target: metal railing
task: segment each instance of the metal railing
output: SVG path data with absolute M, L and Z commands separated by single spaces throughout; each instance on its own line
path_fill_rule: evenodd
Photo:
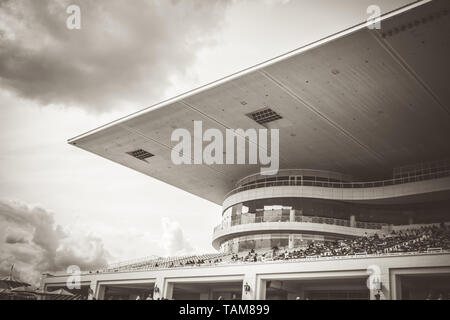
M 245 220 L 242 216 L 238 219 L 232 219 L 230 223 L 224 223 L 217 225 L 214 229 L 214 233 L 221 230 L 226 230 L 235 226 L 248 224 L 259 223 L 279 222 L 283 223 L 294 222 L 300 222 L 313 223 L 333 225 L 350 227 L 365 229 L 380 229 L 384 226 L 389 225 L 385 223 L 366 222 L 356 221 L 354 226 L 351 226 L 350 220 L 341 219 L 325 217 L 307 216 L 296 216 L 294 221 L 290 221 L 289 219 L 283 219 L 275 220 L 270 218 L 258 217 L 253 218 L 255 219 L 250 219 L 246 216 Z
M 319 181 L 303 176 L 292 177 L 288 177 L 290 179 L 281 179 L 286 177 L 277 177 L 278 181 L 270 181 L 250 183 L 236 188 L 232 190 L 225 195 L 225 199 L 234 194 L 244 191 L 261 188 L 280 186 L 307 186 L 333 188 L 369 188 L 389 186 L 434 179 L 446 177 L 450 176 L 450 170 L 445 170 L 437 172 L 428 173 L 415 176 L 405 177 L 394 179 L 366 182 L 339 182 Z
M 149 261 L 155 261 L 159 259 L 161 259 L 161 257 L 153 255 L 145 257 L 144 257 L 128 260 L 111 263 L 103 267 L 105 269 L 109 269 L 120 268 L 124 266 L 133 265 L 135 264 L 146 263 Z
M 263 176 L 259 173 L 255 173 L 251 175 L 245 177 L 241 179 L 236 182 L 236 187 L 242 186 L 260 181 L 262 179 L 285 179 L 291 177 L 300 177 L 304 176 L 311 177 L 315 177 L 317 181 L 318 179 L 338 182 L 343 181 L 352 181 L 353 177 L 352 176 L 336 172 L 324 170 L 310 169 L 279 169 L 276 175 L 272 176 Z
M 308 256 L 283 260 L 274 260 L 270 258 L 266 258 L 260 261 L 255 262 L 251 261 L 226 261 L 215 263 L 209 263 L 194 265 L 189 265 L 169 267 L 168 266 L 154 267 L 138 268 L 130 270 L 125 269 L 116 271 L 120 273 L 133 272 L 144 272 L 156 270 L 162 270 L 188 268 L 205 268 L 229 266 L 235 265 L 266 264 L 291 263 L 314 261 L 346 260 L 347 259 L 361 259 L 385 257 L 417 256 L 433 255 L 440 254 L 450 254 L 450 250 L 442 248 L 438 250 L 434 251 L 416 251 L 398 252 L 376 253 L 372 254 L 362 253 L 349 255 L 327 256 L 322 256 L 318 255 L 314 256 Z M 109 270 L 105 270 L 101 273 L 112 273 L 113 271 Z M 60 276 L 67 276 L 64 274 Z

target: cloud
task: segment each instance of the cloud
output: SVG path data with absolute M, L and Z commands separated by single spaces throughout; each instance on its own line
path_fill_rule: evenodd
M 22 230 L 18 229 L 7 228 L 9 229 L 7 230 L 6 231 L 6 237 L 5 242 L 9 244 L 14 244 L 19 243 L 23 244 L 28 242 L 27 236 L 28 234 Z
M 33 284 L 38 284 L 41 273 L 48 271 L 64 271 L 70 265 L 77 265 L 83 270 L 91 270 L 105 265 L 110 257 L 109 253 L 104 247 L 101 239 L 91 235 L 85 235 L 66 232 L 60 226 L 55 224 L 52 214 L 44 209 L 37 207 L 31 207 L 24 204 L 0 201 L 0 235 L 4 235 L 0 239 L 0 275 L 7 275 L 13 263 L 15 267 L 15 275 Z
M 46 272 L 65 271 L 69 265 L 77 265 L 82 270 L 94 270 L 104 266 L 112 261 L 112 256 L 106 248 L 102 239 L 94 235 L 71 230 L 70 232 L 55 223 L 53 214 L 42 208 L 15 202 L 0 201 L 0 277 L 8 274 L 12 264 L 16 265 L 14 275 L 25 281 L 38 285 L 42 273 Z M 133 251 L 133 245 L 137 243 L 146 249 L 145 256 L 162 253 L 166 256 L 193 254 L 197 251 L 191 244 L 178 222 L 165 217 L 161 221 L 161 236 L 140 233 L 135 230 L 128 230 L 122 234 L 123 230 L 111 230 L 115 236 L 124 239 L 124 249 Z M 130 258 L 138 258 L 137 254 L 133 254 Z M 127 260 L 119 257 L 118 261 Z
M 264 2 L 268 5 L 277 5 L 282 4 L 280 5 L 285 5 L 291 2 L 291 0 L 264 0 Z
M 0 4 L 0 86 L 28 99 L 34 100 L 43 105 L 60 104 L 67 106 L 79 106 L 91 111 L 105 111 L 127 104 L 146 106 L 161 98 L 165 89 L 170 86 L 170 79 L 186 75 L 188 67 L 195 62 L 196 54 L 201 47 L 215 45 L 214 35 L 222 22 L 227 0 L 186 0 L 182 1 L 152 0 L 135 0 L 131 2 L 119 0 L 98 0 L 94 1 L 80 0 L 42 0 L 38 1 L 20 0 L 2 0 Z M 69 16 L 66 12 L 67 7 L 73 3 L 81 7 L 81 30 L 69 30 L 65 25 Z
M 161 219 L 161 221 L 163 232 L 160 244 L 164 249 L 167 256 L 173 256 L 191 254 L 195 251 L 193 247 L 185 236 L 183 231 L 178 222 L 171 220 L 167 217 Z

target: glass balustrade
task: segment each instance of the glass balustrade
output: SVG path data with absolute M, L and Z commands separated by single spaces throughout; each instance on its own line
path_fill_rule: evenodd
M 261 188 L 280 186 L 307 186 L 333 188 L 369 188 L 389 186 L 422 181 L 446 177 L 450 176 L 450 169 L 428 173 L 419 175 L 381 181 L 363 182 L 333 182 L 331 178 L 329 181 L 324 181 L 325 179 L 319 177 L 303 176 L 279 176 L 268 178 L 264 181 L 257 180 L 238 187 L 229 192 L 225 197 L 225 199 L 232 195 L 243 191 Z
M 280 219 L 276 221 L 272 219 L 263 217 L 258 217 L 250 218 L 241 216 L 230 220 L 219 225 L 214 228 L 214 233 L 215 233 L 221 230 L 225 230 L 238 225 L 252 224 L 255 223 L 284 222 L 290 222 L 290 219 Z M 295 216 L 294 222 L 300 222 L 313 223 L 334 225 L 350 227 L 350 220 L 332 218 L 326 217 L 304 216 Z M 365 222 L 357 221 L 354 226 L 355 228 L 370 229 L 380 229 L 384 226 L 389 225 L 384 223 Z

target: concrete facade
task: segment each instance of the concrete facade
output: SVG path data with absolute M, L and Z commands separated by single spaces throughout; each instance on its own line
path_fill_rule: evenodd
M 103 299 L 105 287 L 112 285 L 135 284 L 148 284 L 149 288 L 158 287 L 159 291 L 154 293 L 155 298 L 172 298 L 174 285 L 182 283 L 206 283 L 218 285 L 228 282 L 242 282 L 242 300 L 264 300 L 266 296 L 266 281 L 279 281 L 283 282 L 308 280 L 319 281 L 342 280 L 359 278 L 366 281 L 371 275 L 371 270 L 377 270 L 377 275 L 381 281 L 381 299 L 401 299 L 400 276 L 404 275 L 419 274 L 450 275 L 450 252 L 442 252 L 440 253 L 368 256 L 354 256 L 350 257 L 310 259 L 291 261 L 255 263 L 239 263 L 222 265 L 198 267 L 189 267 L 133 272 L 101 273 L 82 273 L 81 278 L 81 283 L 90 286 L 94 291 L 97 299 Z M 42 288 L 64 287 L 69 276 L 61 274 L 42 278 Z M 301 289 L 291 294 L 290 298 L 300 295 Z M 376 291 L 370 290 L 370 299 L 374 299 Z M 245 283 L 249 285 L 250 291 L 244 291 Z M 206 299 L 212 297 L 206 293 L 202 297 Z M 285 289 L 289 290 L 288 283 Z

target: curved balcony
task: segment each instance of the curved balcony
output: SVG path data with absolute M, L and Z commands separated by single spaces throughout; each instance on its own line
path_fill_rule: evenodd
M 214 233 L 232 228 L 239 225 L 250 224 L 256 224 L 272 222 L 280 223 L 301 222 L 332 225 L 350 227 L 355 228 L 376 230 L 389 225 L 385 223 L 366 222 L 356 221 L 352 227 L 350 220 L 333 218 L 326 217 L 308 216 L 296 216 L 294 221 L 284 220 L 276 221 L 265 219 L 264 217 L 251 219 L 252 220 L 246 220 L 241 217 L 240 219 L 233 219 L 230 224 L 222 223 L 214 227 Z
M 349 182 L 354 180 L 352 176 L 336 172 L 324 170 L 310 169 L 280 169 L 276 175 L 267 176 L 256 173 L 245 177 L 241 179 L 236 183 L 236 187 L 240 187 L 252 184 L 259 182 L 270 180 L 289 180 L 290 177 L 293 182 L 296 179 L 312 180 L 316 181 L 335 182 Z
M 245 201 L 269 198 L 292 197 L 320 198 L 322 199 L 346 201 L 357 201 L 376 200 L 419 195 L 433 192 L 450 191 L 450 170 L 445 170 L 436 172 L 409 177 L 380 181 L 366 182 L 331 182 L 312 180 L 308 180 L 303 177 L 294 180 L 290 179 L 286 180 L 284 179 L 271 181 L 251 183 L 234 189 L 228 193 L 223 204 L 223 212 L 231 206 Z
M 340 219 L 313 217 L 305 217 L 310 218 L 326 219 L 319 223 L 318 220 L 313 220 L 317 222 L 306 222 L 273 222 L 251 223 L 223 227 L 218 226 L 214 229 L 212 245 L 215 249 L 219 250 L 221 244 L 233 238 L 255 234 L 282 233 L 292 233 L 303 234 L 301 233 L 324 235 L 358 237 L 379 232 L 380 232 L 381 225 L 374 229 L 370 229 L 368 223 L 360 223 L 359 226 L 353 227 L 345 225 L 349 221 Z M 333 222 L 333 224 L 324 222 Z
M 224 198 L 227 198 L 232 195 L 239 192 L 260 188 L 279 186 L 307 186 L 333 188 L 370 188 L 390 186 L 414 182 L 436 179 L 446 177 L 450 177 L 450 169 L 407 177 L 386 180 L 363 182 L 341 182 L 332 181 L 332 178 L 325 178 L 321 175 L 309 176 L 304 175 L 305 169 L 294 169 L 292 170 L 280 170 L 280 172 L 286 171 L 289 172 L 297 172 L 298 175 L 278 175 L 275 177 L 267 177 L 265 182 L 260 182 L 259 179 L 251 182 L 251 178 L 261 177 L 259 173 L 242 179 L 237 183 L 241 185 L 227 193 Z M 314 173 L 309 170 L 308 170 L 309 175 Z M 335 175 L 339 175 L 338 173 L 334 173 Z M 318 172 L 323 172 L 321 171 L 315 170 Z

